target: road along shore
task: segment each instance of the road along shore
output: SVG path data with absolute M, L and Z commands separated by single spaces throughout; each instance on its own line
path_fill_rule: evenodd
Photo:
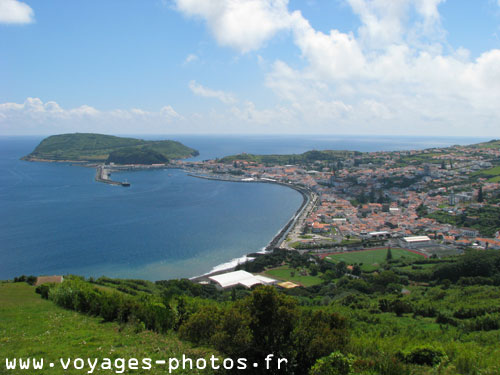
M 303 223 L 308 214 L 316 204 L 318 196 L 309 188 L 292 184 L 284 183 L 267 179 L 266 180 L 258 179 L 240 179 L 232 177 L 212 176 L 204 174 L 197 174 L 189 171 L 188 175 L 192 177 L 204 179 L 229 182 L 252 183 L 273 183 L 291 188 L 299 192 L 303 197 L 303 201 L 301 205 L 290 219 L 285 225 L 270 241 L 264 249 L 263 253 L 269 252 L 277 248 L 285 248 L 291 250 L 283 246 L 289 232 L 293 230 L 299 230 L 297 226 Z M 196 282 L 208 280 L 208 277 L 234 270 L 238 264 L 241 264 L 249 260 L 245 260 L 240 263 L 231 266 L 225 269 L 221 269 L 202 275 L 193 277 L 189 280 Z M 252 258 L 252 254 L 248 254 L 242 258 Z

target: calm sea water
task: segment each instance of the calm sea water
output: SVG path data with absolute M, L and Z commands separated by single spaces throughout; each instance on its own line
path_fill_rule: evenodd
M 116 179 L 128 179 L 132 186 L 126 188 L 97 183 L 93 180 L 96 170 L 67 164 L 25 162 L 18 159 L 32 151 L 43 137 L 0 137 L 0 280 L 23 274 L 75 274 L 98 277 L 102 275 L 153 280 L 195 276 L 209 271 L 214 267 L 250 252 L 258 251 L 267 244 L 295 212 L 302 202 L 302 196 L 292 189 L 272 184 L 247 184 L 202 180 L 190 177 L 180 170 L 144 171 L 119 174 Z M 365 151 L 410 149 L 473 143 L 481 139 L 338 137 L 312 136 L 248 136 L 162 136 L 180 141 L 200 151 L 197 161 L 241 152 L 258 153 L 299 153 L 312 149 L 347 149 Z

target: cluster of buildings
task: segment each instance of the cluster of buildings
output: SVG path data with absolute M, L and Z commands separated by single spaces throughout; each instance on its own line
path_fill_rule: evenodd
M 469 207 L 481 207 L 487 203 L 477 201 L 480 185 L 484 194 L 500 192 L 500 183 L 480 175 L 477 179 L 471 178 L 479 172 L 492 167 L 500 157 L 500 149 L 469 146 L 455 146 L 450 148 L 408 151 L 360 153 L 350 158 L 341 158 L 286 165 L 272 165 L 244 160 L 235 160 L 230 163 L 223 163 L 217 160 L 187 163 L 183 165 L 207 176 L 238 179 L 248 181 L 267 181 L 306 187 L 318 195 L 317 205 L 310 211 L 304 221 L 303 234 L 312 234 L 298 239 L 305 244 L 316 243 L 326 240 L 341 242 L 347 239 L 382 238 L 400 238 L 416 236 L 424 236 L 437 243 L 461 247 L 474 246 L 484 248 L 500 249 L 500 237 L 497 233 L 495 238 L 483 238 L 477 229 L 459 228 L 426 217 L 425 213 L 443 212 L 449 215 L 460 215 Z

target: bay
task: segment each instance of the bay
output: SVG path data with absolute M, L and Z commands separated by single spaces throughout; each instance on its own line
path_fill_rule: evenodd
M 0 279 L 6 279 L 23 274 L 74 274 L 97 277 L 102 275 L 125 278 L 137 278 L 153 280 L 195 276 L 209 271 L 216 266 L 248 253 L 261 250 L 285 224 L 301 204 L 302 196 L 294 190 L 279 185 L 238 183 L 203 180 L 190 177 L 182 170 L 164 170 L 121 173 L 115 178 L 132 182 L 129 189 L 94 182 L 95 169 L 58 163 L 39 163 L 20 161 L 20 157 L 29 153 L 44 137 L 0 137 Z M 483 139 L 412 137 L 306 136 L 213 136 L 174 135 L 143 137 L 150 139 L 175 139 L 200 151 L 200 155 L 192 160 L 203 160 L 243 152 L 264 154 L 271 153 L 299 153 L 314 149 L 345 149 L 365 151 L 412 149 L 474 143 Z

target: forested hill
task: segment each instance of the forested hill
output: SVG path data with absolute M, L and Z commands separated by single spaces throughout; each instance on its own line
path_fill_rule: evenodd
M 217 160 L 220 162 L 230 164 L 236 161 L 245 161 L 251 163 L 270 165 L 305 164 L 310 164 L 318 161 L 337 162 L 354 158 L 358 158 L 362 156 L 365 163 L 370 162 L 374 162 L 375 157 L 370 157 L 369 153 L 357 151 L 339 150 L 312 150 L 299 154 L 264 154 L 264 155 L 244 153 L 224 157 Z M 437 154 L 443 153 L 447 150 L 449 151 L 457 147 L 483 148 L 500 149 L 500 140 L 489 140 L 491 141 L 464 146 L 439 147 L 438 149 L 419 150 L 417 154 L 404 157 L 399 155 L 399 162 L 407 162 L 418 159 L 417 161 L 421 163 L 428 162 L 437 162 L 431 158 Z M 428 150 L 436 150 L 432 153 L 426 151 Z M 400 151 L 395 151 L 398 155 Z
M 281 155 L 279 154 L 269 155 L 241 154 L 229 156 L 220 159 L 220 162 L 227 163 L 232 163 L 235 161 L 244 161 L 268 164 L 276 164 L 280 165 L 312 162 L 317 161 L 336 161 L 350 158 L 361 155 L 363 153 L 356 151 L 330 150 L 319 151 L 313 150 L 298 154 Z
M 37 146 L 33 152 L 23 158 L 25 160 L 47 160 L 60 161 L 64 160 L 79 161 L 114 161 L 118 163 L 123 159 L 130 163 L 144 164 L 140 162 L 146 160 L 146 164 L 150 164 L 156 162 L 164 162 L 170 159 L 180 159 L 198 155 L 198 151 L 188 147 L 179 142 L 170 140 L 150 141 L 139 139 L 89 133 L 75 133 L 73 134 L 64 134 L 51 136 L 46 138 Z M 133 159 L 138 156 L 138 160 Z

